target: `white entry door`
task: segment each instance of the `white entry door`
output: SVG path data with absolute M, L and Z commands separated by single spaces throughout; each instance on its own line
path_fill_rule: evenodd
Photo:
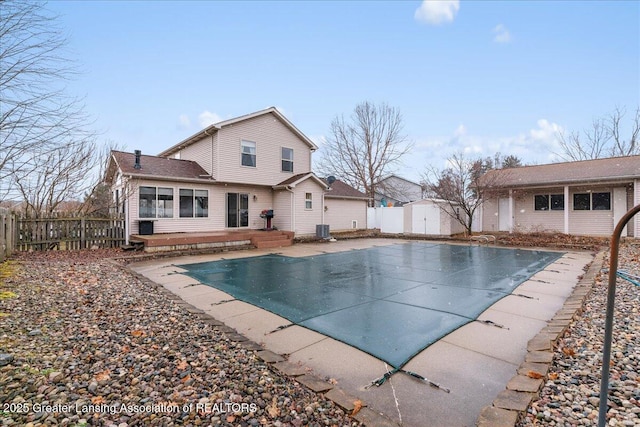
M 627 207 L 627 192 L 626 188 L 622 187 L 614 188 L 613 195 L 613 230 L 620 220 L 628 210 Z M 625 226 L 622 231 L 621 236 L 627 236 L 627 227 Z
M 499 201 L 498 224 L 499 231 L 511 231 L 511 222 L 509 204 L 509 198 L 500 198 Z
M 431 204 L 427 205 L 412 205 L 412 228 L 411 232 L 417 234 L 436 235 L 440 235 L 440 208 L 436 205 Z

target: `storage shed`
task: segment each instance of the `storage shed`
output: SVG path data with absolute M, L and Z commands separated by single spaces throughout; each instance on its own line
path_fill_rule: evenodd
M 404 212 L 404 228 L 403 232 L 406 234 L 415 234 L 439 236 L 449 236 L 465 232 L 464 226 L 446 212 L 453 212 L 448 202 L 441 199 L 424 199 L 409 203 L 403 206 Z

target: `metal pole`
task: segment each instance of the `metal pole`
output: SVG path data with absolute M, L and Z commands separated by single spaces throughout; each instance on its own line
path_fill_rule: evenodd
M 605 427 L 607 410 L 611 346 L 613 326 L 615 295 L 618 263 L 619 243 L 622 230 L 632 217 L 640 211 L 640 204 L 627 212 L 620 220 L 615 228 L 611 238 L 610 251 L 610 259 L 608 287 L 607 298 L 603 355 L 600 395 L 598 423 L 598 427 Z

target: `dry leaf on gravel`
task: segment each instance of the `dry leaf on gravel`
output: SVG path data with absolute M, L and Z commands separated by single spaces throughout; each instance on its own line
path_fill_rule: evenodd
M 267 411 L 269 415 L 273 418 L 277 418 L 280 414 L 280 410 L 277 406 L 277 402 L 275 398 L 274 398 L 271 404 L 267 407 Z
M 538 372 L 530 370 L 529 372 L 528 370 L 527 376 L 534 379 L 540 379 L 544 377 L 543 375 Z
M 354 408 L 351 414 L 351 416 L 355 416 L 361 409 L 363 405 L 361 400 L 356 400 L 352 403 L 354 404 Z

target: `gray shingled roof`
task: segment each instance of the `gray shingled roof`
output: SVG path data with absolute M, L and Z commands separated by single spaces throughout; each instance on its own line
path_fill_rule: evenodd
M 113 158 L 124 175 L 144 176 L 151 178 L 172 178 L 178 180 L 211 180 L 209 175 L 196 161 L 183 160 L 146 155 L 141 155 L 140 165 L 140 169 L 135 169 L 135 154 L 118 151 L 112 151 Z
M 367 196 L 363 193 L 347 184 L 339 180 L 337 180 L 331 185 L 331 189 L 325 193 L 325 197 L 348 198 L 358 198 L 367 199 Z M 323 181 L 328 183 L 325 177 Z
M 490 171 L 481 178 L 482 182 L 492 182 L 493 186 L 504 187 L 522 187 L 527 186 L 571 184 L 603 182 L 622 181 L 640 178 L 640 156 L 629 156 L 581 161 L 557 163 L 496 170 Z

